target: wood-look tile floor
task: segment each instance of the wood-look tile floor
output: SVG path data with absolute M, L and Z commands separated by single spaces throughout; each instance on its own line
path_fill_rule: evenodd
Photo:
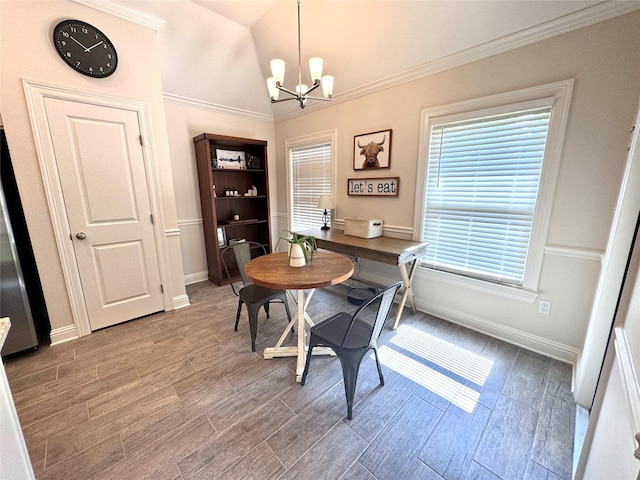
M 570 392 L 571 366 L 449 323 L 405 308 L 399 329 L 383 331 L 380 352 L 386 384 L 380 388 L 373 358 L 365 359 L 360 370 L 353 420 L 348 421 L 339 360 L 327 357 L 314 357 L 306 386 L 296 384 L 294 358 L 265 359 L 250 350 L 248 323 L 244 315 L 238 332 L 232 331 L 237 302 L 230 289 L 205 282 L 187 287 L 192 306 L 176 311 L 157 314 L 112 327 L 55 347 L 43 347 L 32 354 L 6 359 L 6 370 L 37 479 L 326 479 L 571 479 L 575 405 Z M 346 286 L 336 286 L 317 291 L 309 308 L 312 317 L 323 318 L 337 311 L 355 309 L 346 300 Z M 273 345 L 285 326 L 284 307 L 274 304 L 269 321 L 260 313 L 257 351 Z

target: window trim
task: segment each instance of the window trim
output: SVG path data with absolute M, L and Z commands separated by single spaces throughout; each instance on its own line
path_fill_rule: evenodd
M 331 143 L 330 177 L 331 192 L 335 205 L 336 171 L 337 133 L 337 129 L 331 129 L 297 137 L 290 138 L 285 140 L 285 150 L 286 160 L 285 164 L 287 203 L 287 225 L 289 230 L 292 230 L 293 207 L 293 193 L 292 184 L 293 182 L 291 164 L 291 150 L 316 145 L 323 143 Z
M 479 98 L 452 104 L 423 109 L 421 113 L 420 132 L 420 142 L 416 183 L 416 198 L 414 220 L 414 241 L 422 238 L 427 168 L 431 123 L 437 120 L 441 124 L 443 119 L 448 119 L 480 116 L 488 111 L 492 113 L 508 111 L 525 104 L 538 104 L 548 102 L 552 105 L 546 149 L 541 173 L 538 199 L 534 213 L 530 245 L 521 288 L 472 278 L 474 287 L 486 286 L 482 291 L 495 294 L 502 289 L 510 293 L 515 288 L 530 293 L 522 296 L 523 301 L 532 302 L 537 295 L 555 191 L 574 80 L 570 79 L 563 81 Z M 447 274 L 447 283 L 463 287 L 470 286 L 470 279 L 461 275 Z M 425 266 L 420 266 L 420 272 L 435 280 L 442 280 L 442 275 L 431 274 L 434 270 Z

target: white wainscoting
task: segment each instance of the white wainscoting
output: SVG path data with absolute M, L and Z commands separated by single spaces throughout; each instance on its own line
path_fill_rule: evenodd
M 617 357 L 617 361 L 623 385 L 628 403 L 630 417 L 632 428 L 635 433 L 640 433 L 640 386 L 638 374 L 634 369 L 633 352 L 632 347 L 630 346 L 624 329 L 619 327 L 615 329 L 615 338 L 614 343 Z M 637 349 L 638 349 L 636 344 L 636 355 L 638 354 Z M 640 447 L 638 450 L 640 456 Z
M 180 238 L 184 272 L 184 284 L 188 285 L 208 280 L 208 271 L 206 259 L 206 254 L 204 242 L 203 223 L 202 218 L 197 219 L 192 219 L 178 220 L 178 226 L 181 232 Z
M 437 280 L 437 276 L 432 275 L 430 271 L 422 269 L 416 273 L 414 284 L 414 292 L 418 310 L 483 333 L 490 336 L 544 355 L 575 365 L 580 352 L 579 348 L 558 342 L 536 335 L 475 315 L 456 309 L 454 305 L 447 305 L 439 304 L 436 299 L 426 297 L 415 285 L 421 279 Z M 376 284 L 388 284 L 399 279 L 399 274 L 395 267 L 361 259 L 356 269 L 355 275 L 362 280 Z M 553 245 L 545 247 L 545 254 L 583 260 L 587 262 L 596 262 L 601 263 L 603 252 L 592 250 Z M 385 225 L 385 232 L 392 231 L 400 238 L 412 238 L 407 229 Z M 531 303 L 531 296 L 537 298 L 538 294 L 534 292 L 524 292 L 526 303 Z M 334 226 L 340 225 L 341 220 L 336 220 Z M 517 295 L 510 300 L 520 300 Z M 499 295 L 504 298 L 510 298 L 509 295 Z
M 504 341 L 553 358 L 575 365 L 579 350 L 571 346 L 563 344 L 510 327 L 492 321 L 488 319 L 460 311 L 450 306 L 441 305 L 431 300 L 420 296 L 418 291 L 414 288 L 417 309 L 420 311 Z M 359 278 L 366 281 L 377 284 L 389 284 L 399 279 L 399 274 L 396 267 L 360 259 L 360 265 Z M 416 276 L 420 275 L 419 271 Z
M 181 233 L 180 238 L 182 254 L 184 274 L 184 284 L 188 285 L 208 280 L 208 268 L 206 258 L 202 218 L 178 220 L 177 223 Z M 277 233 L 286 228 L 281 225 L 286 225 L 286 215 L 273 214 L 271 217 L 271 232 L 273 247 L 279 236 Z

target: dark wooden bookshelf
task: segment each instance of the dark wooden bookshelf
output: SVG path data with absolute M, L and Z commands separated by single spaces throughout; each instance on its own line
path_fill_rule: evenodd
M 267 161 L 267 141 L 204 133 L 194 138 L 201 204 L 209 280 L 219 285 L 228 283 L 221 260 L 221 252 L 228 244 L 230 240 L 244 240 L 257 242 L 263 245 L 267 252 L 271 252 L 270 218 Z M 239 275 L 232 255 L 226 257 L 234 280 L 239 280 Z M 257 191 L 257 195 L 244 195 L 254 187 Z M 233 157 L 233 162 L 218 158 L 219 154 L 226 157 Z M 235 191 L 236 195 L 225 195 L 226 190 Z M 232 219 L 235 212 L 239 215 L 239 220 Z M 225 242 L 220 246 L 219 237 Z M 223 235 L 218 235 L 221 228 Z

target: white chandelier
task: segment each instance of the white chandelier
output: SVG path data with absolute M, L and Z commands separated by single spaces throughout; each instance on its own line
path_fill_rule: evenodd
M 334 77 L 329 75 L 322 76 L 323 59 L 319 57 L 314 57 L 309 60 L 310 73 L 313 84 L 309 89 L 307 85 L 302 84 L 301 56 L 300 13 L 300 0 L 297 0 L 298 16 L 298 82 L 295 91 L 285 88 L 283 85 L 285 70 L 285 61 L 277 58 L 270 61 L 272 76 L 267 79 L 267 84 L 272 104 L 273 103 L 291 100 L 297 100 L 299 104 L 300 108 L 304 109 L 308 99 L 317 100 L 330 101 L 332 96 Z M 309 94 L 320 86 L 321 84 L 324 97 L 319 97 L 309 96 Z M 282 91 L 292 96 L 287 98 L 279 99 L 279 92 Z

